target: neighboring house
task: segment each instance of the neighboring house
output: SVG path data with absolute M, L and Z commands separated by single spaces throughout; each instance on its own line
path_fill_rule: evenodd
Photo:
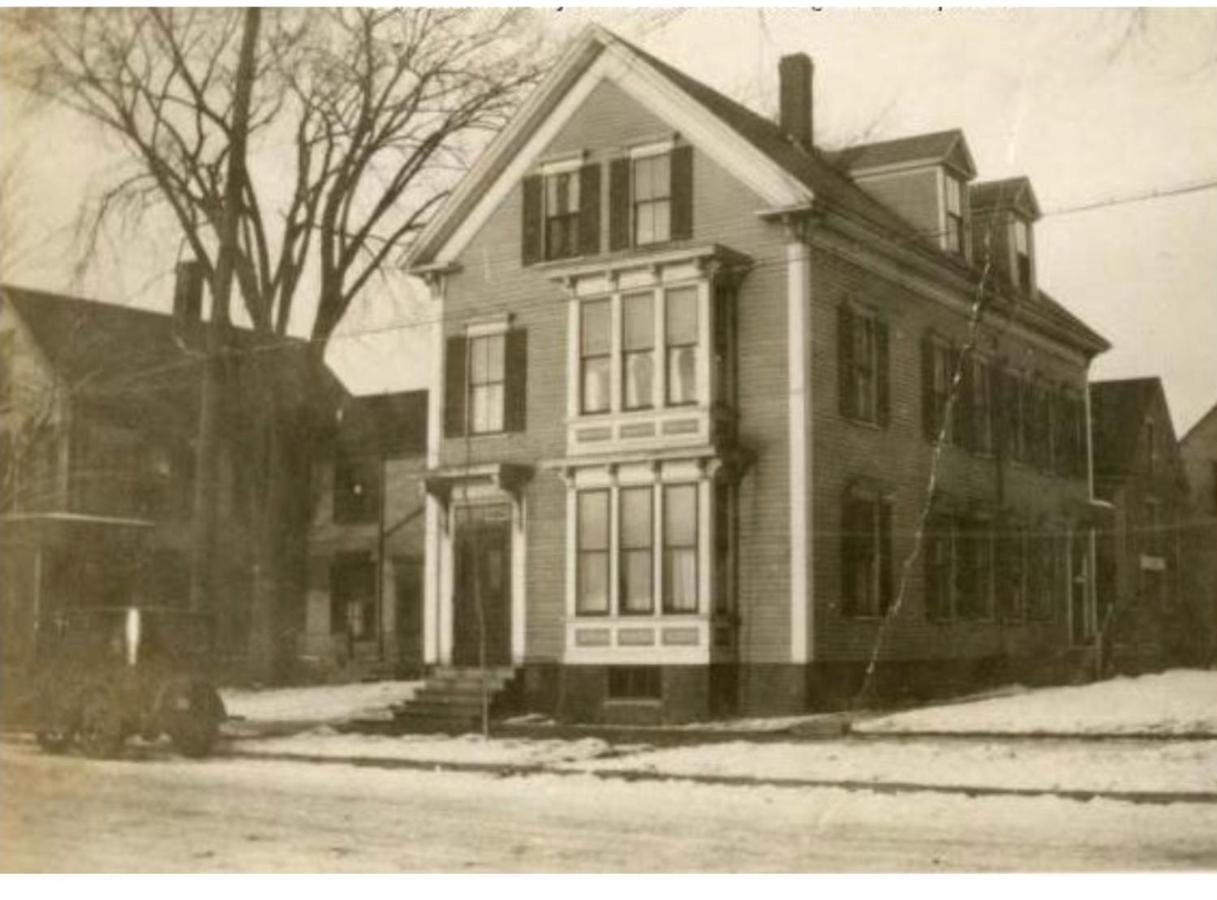
M 1195 634 L 1194 610 L 1184 577 L 1184 527 L 1188 514 L 1187 483 L 1163 387 L 1157 377 L 1096 382 L 1090 388 L 1095 497 L 1112 505 L 1109 526 L 1099 529 L 1096 542 L 1098 606 L 1105 669 L 1124 673 L 1139 673 L 1189 661 L 1188 643 Z
M 3 486 L 0 528 L 3 653 L 6 670 L 18 671 L 29 663 L 36 628 L 64 607 L 139 602 L 188 605 L 191 566 L 194 458 L 203 352 L 198 316 L 202 299 L 202 280 L 196 267 L 180 268 L 174 315 L 10 286 L 0 286 L 0 372 L 0 474 Z M 251 578 L 250 481 L 240 459 L 220 442 L 217 491 L 219 518 L 214 575 L 218 653 L 235 658 L 246 652 Z M 302 344 L 284 349 L 277 368 L 287 383 L 302 384 L 307 359 Z M 319 409 L 335 401 L 341 389 L 334 380 L 308 402 Z M 235 332 L 237 351 L 263 345 L 251 331 Z
M 349 398 L 338 408 L 334 435 L 314 460 L 312 473 L 314 501 L 309 547 L 309 583 L 306 620 L 301 656 L 319 675 L 352 678 L 374 675 L 413 676 L 422 671 L 422 590 L 427 392 L 413 392 Z
M 801 53 L 781 60 L 781 121 L 770 122 L 598 27 L 580 37 L 410 249 L 410 269 L 429 282 L 444 338 L 434 374 L 429 423 L 424 648 L 428 664 L 466 667 L 484 661 L 513 671 L 527 707 L 583 720 L 687 719 L 717 714 L 794 711 L 849 702 L 876 653 L 882 690 L 947 691 L 999 676 L 1054 678 L 1091 657 L 1095 624 L 1085 398 L 1089 363 L 1109 345 L 1036 286 L 1036 196 L 1025 178 L 978 185 L 964 136 L 953 130 L 826 155 L 812 145 L 812 62 Z M 908 567 L 928 492 L 936 436 L 947 431 L 920 557 Z M 978 347 L 964 358 L 961 394 L 949 404 L 950 384 L 978 301 L 983 299 Z
M 1179 444 L 1190 490 L 1190 512 L 1185 544 L 1185 555 L 1191 564 L 1187 576 L 1190 594 L 1194 599 L 1206 625 L 1201 630 L 1202 639 L 1198 648 L 1203 657 L 1199 661 L 1211 664 L 1217 656 L 1217 405 L 1213 406 L 1186 434 Z

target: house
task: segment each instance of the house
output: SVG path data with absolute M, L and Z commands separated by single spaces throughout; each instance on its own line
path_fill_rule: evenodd
M 1213 405 L 1190 429 L 1179 444 L 1190 492 L 1190 511 L 1185 541 L 1185 554 L 1190 564 L 1186 577 L 1190 594 L 1195 600 L 1203 624 L 1200 630 L 1201 639 L 1198 643 L 1199 662 L 1211 664 L 1217 657 L 1217 405 Z
M 1189 660 L 1187 644 L 1195 633 L 1194 612 L 1185 578 L 1184 533 L 1188 515 L 1188 495 L 1186 478 L 1162 383 L 1154 377 L 1095 382 L 1090 385 L 1092 440 L 1094 451 L 1094 488 L 1096 498 L 1111 505 L 1111 519 L 1097 532 L 1096 559 L 1098 610 L 1106 670 L 1124 673 L 1151 671 Z
M 427 394 L 424 390 L 345 399 L 335 412 L 337 420 L 329 440 L 320 445 L 312 466 L 313 514 L 309 537 L 309 572 L 305 622 L 300 657 L 316 675 L 331 678 L 359 678 L 377 675 L 412 676 L 422 671 L 422 571 Z
M 188 605 L 190 590 L 195 443 L 203 358 L 198 318 L 203 286 L 197 266 L 181 267 L 175 295 L 176 315 L 6 285 L 0 287 L 0 472 L 3 478 L 0 541 L 5 573 L 0 581 L 5 677 L 29 666 L 37 627 L 65 607 L 141 602 Z M 248 649 L 252 560 L 249 469 L 239 463 L 239 438 L 234 442 L 220 442 L 217 500 L 222 527 L 217 536 L 213 599 L 219 655 L 237 664 Z M 287 385 L 305 385 L 303 343 L 279 346 L 275 366 Z M 306 415 L 331 407 L 342 388 L 331 378 L 298 407 Z M 236 330 L 233 367 L 266 341 L 248 331 Z
M 601 28 L 584 31 L 411 247 L 407 265 L 428 284 L 444 338 L 433 375 L 428 427 L 424 652 L 429 666 L 495 666 L 529 709 L 587 721 L 685 720 L 733 712 L 777 714 L 852 702 L 876 658 L 879 691 L 947 691 L 1004 674 L 1053 679 L 1091 659 L 1096 626 L 1086 394 L 1088 364 L 1109 345 L 1038 286 L 1036 268 L 1037 197 L 1026 177 L 979 184 L 966 139 L 956 130 L 826 154 L 814 145 L 811 60 L 800 53 L 781 60 L 780 119 L 761 117 Z

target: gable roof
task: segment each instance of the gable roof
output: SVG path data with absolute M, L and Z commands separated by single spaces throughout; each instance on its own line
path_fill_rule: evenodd
M 741 139 L 766 162 L 795 179 L 806 191 L 804 202 L 857 221 L 882 236 L 966 278 L 975 279 L 977 270 L 953 254 L 944 253 L 936 242 L 853 181 L 841 163 L 842 151 L 830 154 L 815 147 L 807 149 L 796 143 L 776 124 L 600 26 L 589 25 L 516 118 L 516 131 L 506 130 L 496 140 L 406 253 L 405 266 L 418 274 L 442 262 L 435 259 L 456 231 L 460 220 L 469 214 L 486 192 L 487 183 L 502 175 L 507 167 L 503 157 L 519 151 L 524 142 L 518 131 L 536 127 L 555 107 L 564 93 L 593 66 L 598 56 L 611 50 L 625 55 L 628 70 L 653 72 Z M 1046 321 L 1067 333 L 1089 356 L 1110 349 L 1108 342 L 1045 294 Z M 1008 191 L 1038 217 L 1040 211 L 1028 180 L 1023 177 L 971 186 L 974 207 L 977 188 L 983 188 L 981 198 L 1002 198 Z M 885 143 L 899 145 L 902 141 L 948 153 L 959 144 L 972 162 L 961 132 L 957 129 Z
M 976 176 L 976 168 L 962 131 L 958 128 L 942 131 L 905 137 L 859 145 L 825 154 L 828 159 L 838 166 L 854 172 L 912 162 L 938 163 L 950 161 L 954 167 L 960 169 L 970 178 Z
M 1165 409 L 1166 401 L 1161 379 L 1155 377 L 1092 382 L 1090 386 L 1092 441 L 1096 475 L 1116 476 L 1130 472 L 1136 460 L 1144 420 L 1155 400 L 1160 399 Z M 1167 425 L 1172 428 L 1167 408 Z
M 158 396 L 175 416 L 190 414 L 167 396 L 184 392 L 190 405 L 202 371 L 203 355 L 188 344 L 173 317 L 167 313 L 8 285 L 0 285 L 0 293 L 11 305 L 59 378 L 68 384 L 75 398 L 115 407 L 135 408 Z M 233 328 L 232 339 L 238 351 L 254 352 L 275 347 L 277 369 L 286 383 L 299 386 L 295 399 L 321 409 L 346 393 L 327 367 L 321 392 L 306 392 L 307 344 L 302 341 L 268 337 L 244 328 Z
M 1181 444 L 1186 444 L 1191 439 L 1199 435 L 1202 427 L 1211 420 L 1217 417 L 1217 402 L 1211 408 L 1198 419 L 1188 430 L 1180 441 Z
M 978 183 L 971 186 L 969 193 L 970 205 L 974 210 L 985 210 L 1003 208 L 1016 208 L 1024 212 L 1034 220 L 1043 216 L 1029 179 L 1025 176 L 1016 176 L 1009 178 Z

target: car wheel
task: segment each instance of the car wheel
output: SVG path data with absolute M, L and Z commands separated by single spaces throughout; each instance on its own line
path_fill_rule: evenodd
M 178 685 L 166 699 L 170 704 L 164 727 L 178 751 L 187 757 L 199 758 L 209 755 L 218 735 L 220 716 L 217 711 L 222 709 L 222 703 L 213 688 L 205 684 Z
M 79 734 L 79 742 L 86 755 L 95 758 L 111 758 L 117 755 L 122 746 L 126 735 L 120 706 L 117 698 L 107 691 L 95 691 L 85 697 L 82 707 Z

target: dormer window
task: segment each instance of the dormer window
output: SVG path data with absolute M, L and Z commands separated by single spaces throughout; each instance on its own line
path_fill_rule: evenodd
M 965 254 L 965 224 L 964 213 L 965 205 L 963 201 L 965 186 L 962 182 L 948 174 L 945 178 L 945 232 L 944 237 L 945 247 L 950 253 Z
M 1028 292 L 1032 289 L 1032 272 L 1030 223 L 1023 219 L 1015 217 L 1011 224 L 1012 240 L 1014 255 L 1014 273 L 1017 286 Z

